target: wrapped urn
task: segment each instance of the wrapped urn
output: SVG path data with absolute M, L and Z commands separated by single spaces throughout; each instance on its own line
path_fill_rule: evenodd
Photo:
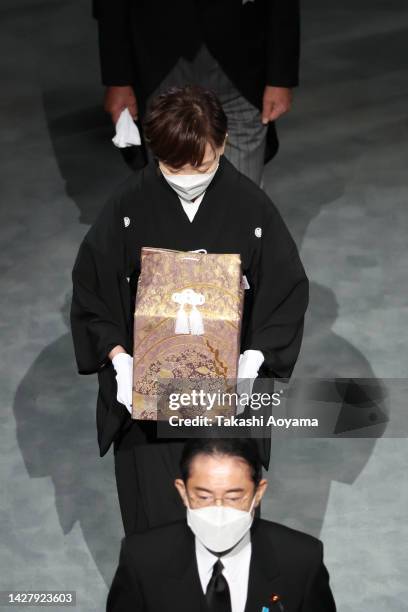
M 173 392 L 190 392 L 198 386 L 210 391 L 229 392 L 234 391 L 233 383 L 236 378 L 240 347 L 240 339 L 243 304 L 243 287 L 240 255 L 236 254 L 208 254 L 204 252 L 185 252 L 143 247 L 141 257 L 141 271 L 138 282 L 135 310 L 134 327 L 133 419 L 167 419 L 171 412 L 164 397 Z M 207 409 L 203 406 L 186 406 L 181 408 L 186 416 L 196 416 Z M 225 414 L 229 411 L 227 406 L 214 406 L 213 414 Z M 235 411 L 231 405 L 230 414 Z

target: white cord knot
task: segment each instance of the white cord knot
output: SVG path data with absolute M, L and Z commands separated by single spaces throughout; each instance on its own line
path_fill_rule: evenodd
M 204 335 L 204 327 L 202 315 L 196 306 L 201 306 L 205 301 L 205 297 L 203 294 L 196 292 L 192 289 L 188 288 L 180 292 L 176 292 L 172 294 L 172 300 L 178 304 L 179 304 L 175 325 L 175 334 L 181 334 Z M 185 305 L 190 305 L 191 309 L 188 316 L 184 308 Z

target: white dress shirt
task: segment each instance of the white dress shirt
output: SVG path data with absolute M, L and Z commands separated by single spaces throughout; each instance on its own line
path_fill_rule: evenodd
M 223 574 L 228 584 L 230 593 L 232 612 L 244 612 L 247 598 L 249 576 L 249 572 L 252 548 L 251 544 L 250 533 L 248 532 L 235 548 L 230 552 L 224 555 L 220 559 L 224 567 Z M 200 580 L 204 595 L 212 575 L 214 565 L 219 558 L 213 554 L 195 537 L 195 546 L 197 563 Z

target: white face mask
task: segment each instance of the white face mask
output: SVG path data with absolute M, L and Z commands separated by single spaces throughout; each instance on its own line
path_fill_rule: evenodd
M 165 174 L 161 168 L 160 168 L 164 177 L 168 183 L 182 199 L 189 201 L 194 200 L 205 192 L 212 180 L 218 168 L 218 163 L 216 167 L 211 173 L 205 173 L 186 175 L 177 175 Z
M 195 535 L 206 548 L 215 552 L 222 552 L 233 548 L 244 536 L 249 530 L 253 521 L 253 514 L 252 512 L 255 500 L 254 496 L 249 511 L 244 511 L 229 507 L 221 506 L 208 506 L 203 508 L 195 509 L 187 508 L 187 523 Z

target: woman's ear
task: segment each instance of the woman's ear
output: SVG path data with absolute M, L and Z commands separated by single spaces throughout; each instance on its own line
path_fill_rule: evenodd
M 184 505 L 188 508 L 188 503 L 187 494 L 184 482 L 182 479 L 176 479 L 174 482 L 176 489 L 177 489 L 180 496 Z
M 226 133 L 224 141 L 222 147 L 220 151 L 220 155 L 224 154 L 225 150 L 225 148 L 228 138 L 228 133 Z

